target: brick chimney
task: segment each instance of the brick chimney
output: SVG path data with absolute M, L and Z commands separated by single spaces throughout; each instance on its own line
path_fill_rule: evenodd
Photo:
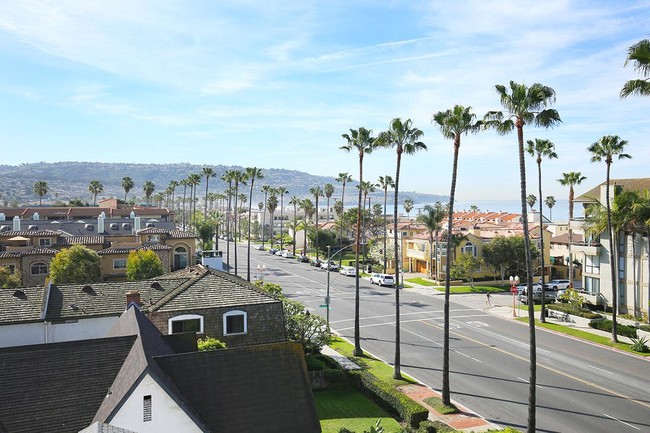
M 138 290 L 130 290 L 130 291 L 126 293 L 126 304 L 127 308 L 129 306 L 131 302 L 135 302 L 138 306 L 142 305 L 141 302 L 140 298 L 140 294 Z

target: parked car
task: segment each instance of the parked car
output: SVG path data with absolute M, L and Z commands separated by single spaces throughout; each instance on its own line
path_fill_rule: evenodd
M 268 252 L 270 253 L 268 254 L 273 254 L 273 255 L 277 253 L 278 249 L 274 248 L 269 248 Z
M 352 266 L 342 266 L 340 270 L 339 271 L 340 274 L 347 276 L 355 276 L 356 274 L 356 268 Z
M 566 290 L 570 285 L 570 280 L 566 279 L 554 279 L 556 280 L 551 280 L 548 284 L 549 288 L 556 291 L 561 290 Z
M 295 257 L 292 252 L 286 250 L 282 253 L 282 257 L 287 258 L 293 258 Z
M 288 250 L 277 250 L 275 254 L 275 255 L 280 256 L 281 256 Z
M 541 303 L 542 295 L 541 285 L 537 284 L 533 289 L 533 303 Z M 549 290 L 545 290 L 544 295 L 545 303 L 554 303 L 556 299 L 556 292 Z M 527 288 L 523 288 L 518 294 L 518 300 L 524 304 L 527 304 L 528 300 L 527 293 Z
M 321 269 L 323 269 L 331 271 L 338 271 L 338 266 L 335 262 L 329 261 L 331 262 L 326 262 L 322 261 L 320 265 Z
M 309 262 L 310 266 L 320 267 L 320 266 L 322 262 L 320 259 L 314 259 Z
M 260 251 L 264 251 L 265 250 L 264 245 L 263 247 L 260 243 L 260 245 L 255 246 L 255 249 Z
M 394 276 L 395 275 L 376 273 L 375 273 L 371 275 L 370 280 L 371 284 L 376 284 L 380 286 L 394 286 L 395 283 Z
M 309 257 L 303 254 L 301 254 L 296 257 L 296 258 L 298 262 L 307 263 L 311 262 L 310 261 Z

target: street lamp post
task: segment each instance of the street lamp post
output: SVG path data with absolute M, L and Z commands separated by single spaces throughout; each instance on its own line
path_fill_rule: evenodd
M 327 247 L 327 262 L 326 260 L 327 266 L 327 274 L 326 297 L 324 306 L 327 310 L 326 315 L 326 320 L 329 327 L 330 307 L 330 272 L 331 272 L 329 263 L 334 256 L 344 250 L 354 245 L 355 244 L 351 244 L 342 248 L 338 250 L 334 253 L 330 255 L 331 247 L 329 244 Z
M 513 317 L 517 317 L 515 303 L 516 298 L 517 288 L 516 286 L 519 284 L 520 280 L 518 276 L 510 276 L 509 279 L 511 286 L 511 291 L 513 295 Z

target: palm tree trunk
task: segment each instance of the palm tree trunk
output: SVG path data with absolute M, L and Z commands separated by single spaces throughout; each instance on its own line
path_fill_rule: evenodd
M 342 183 L 342 197 L 341 201 L 342 205 L 341 204 L 342 212 L 340 218 L 339 216 L 339 220 L 340 222 L 345 211 L 344 205 L 344 201 L 345 185 L 346 184 L 345 179 Z M 340 224 L 339 231 L 339 251 L 341 251 L 342 247 L 342 236 L 343 226 L 344 225 Z M 341 266 L 342 262 L 342 254 L 340 254 L 339 257 L 339 267 Z
M 233 244 L 234 254 L 234 272 L 235 276 L 238 276 L 238 267 L 237 246 L 238 224 L 239 217 L 238 206 L 237 207 L 238 194 L 239 182 L 235 181 L 234 212 L 234 219 L 233 223 L 234 233 L 234 240 Z
M 281 195 L 280 202 L 280 211 L 281 221 L 280 240 L 280 248 L 281 250 L 285 249 L 283 247 L 283 194 L 279 194 Z
M 265 244 L 265 217 L 267 209 L 267 198 L 268 194 L 265 190 L 264 206 L 264 210 L 262 216 L 262 225 L 261 223 L 262 231 L 262 247 L 264 250 Z M 263 188 L 265 188 L 264 185 Z
M 250 256 L 251 242 L 252 210 L 252 198 L 253 188 L 255 176 L 251 176 L 251 181 L 249 197 L 248 221 L 248 229 L 247 252 L 247 281 L 250 282 Z
M 400 336 L 400 298 L 399 294 L 400 286 L 400 278 L 399 277 L 401 264 L 399 260 L 399 247 L 397 226 L 398 204 L 398 199 L 399 181 L 402 149 L 400 145 L 397 150 L 397 159 L 395 185 L 394 214 L 394 235 L 395 279 L 394 283 L 395 291 L 395 344 L 394 367 L 393 379 L 401 379 L 401 352 L 400 347 L 401 343 Z
M 387 269 L 387 251 L 386 253 L 387 245 L 387 195 L 388 183 L 386 180 L 386 185 L 384 188 L 384 206 L 383 210 L 384 216 L 383 221 L 384 225 L 383 248 L 383 273 L 386 273 Z
M 612 342 L 618 342 L 617 333 L 617 324 L 616 320 L 618 303 L 617 277 L 617 252 L 614 248 L 614 234 L 612 230 L 611 219 L 610 192 L 610 163 L 608 159 L 607 164 L 606 189 L 606 201 L 607 223 L 607 228 L 609 237 L 611 281 L 612 289 Z
M 232 182 L 229 182 L 228 197 L 226 223 L 226 241 L 227 249 L 226 247 L 227 257 L 227 265 L 228 273 L 230 273 L 230 236 L 231 230 L 230 221 L 232 217 L 231 212 L 232 194 L 231 190 Z
M 356 356 L 362 356 L 363 352 L 360 345 L 360 325 L 359 321 L 360 311 L 360 280 L 359 258 L 360 242 L 361 220 L 361 208 L 362 192 L 359 187 L 358 196 L 357 219 L 357 228 L 355 236 L 355 258 L 356 262 L 355 283 L 355 307 L 354 330 L 354 341 L 355 347 L 353 353 Z M 359 185 L 361 185 L 363 181 L 363 151 L 359 151 L 359 170 L 360 174 L 359 179 Z
M 574 194 L 573 185 L 570 185 L 569 194 L 569 271 L 568 269 L 569 275 L 569 287 L 573 289 L 573 282 L 574 278 L 573 271 L 572 243 L 573 239 L 573 232 L 571 223 L 573 219 L 573 208 L 574 202 L 573 204 Z
M 204 211 L 203 213 L 205 218 L 207 216 L 207 212 L 208 196 L 208 190 L 209 176 L 206 176 L 206 186 L 204 202 Z
M 543 235 L 544 229 L 543 218 L 543 214 L 542 185 L 541 161 L 541 157 L 538 157 L 537 161 L 538 169 L 538 174 L 539 202 L 540 224 L 540 247 L 541 251 L 540 258 L 541 287 L 542 289 L 540 318 L 540 322 L 545 323 L 545 295 L 544 262 L 544 239 Z
M 315 198 L 316 211 L 315 212 L 316 223 L 315 227 L 316 231 L 316 243 L 315 241 L 316 249 L 316 260 L 320 259 L 319 258 L 319 209 L 319 204 L 318 195 L 316 195 Z

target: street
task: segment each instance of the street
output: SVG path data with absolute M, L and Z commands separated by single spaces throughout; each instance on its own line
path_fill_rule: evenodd
M 537 328 L 537 430 L 541 432 L 621 432 L 650 431 L 649 368 L 647 360 Z M 483 294 L 467 295 L 452 295 L 450 306 L 451 321 L 450 384 L 453 400 L 471 409 L 495 424 L 514 427 L 526 431 L 529 365 L 528 360 L 528 324 L 491 314 L 487 311 Z M 424 289 L 405 289 L 400 292 L 401 332 L 401 370 L 437 391 L 441 389 L 443 333 L 443 296 Z M 256 275 L 257 265 L 264 265 L 263 280 L 281 285 L 285 295 L 301 302 L 314 313 L 325 316 L 326 271 L 289 259 L 271 255 L 266 251 L 252 250 L 251 255 L 251 278 Z M 360 280 L 360 332 L 362 349 L 391 364 L 394 358 L 395 324 L 394 288 L 373 286 L 368 281 Z M 333 331 L 353 342 L 355 279 L 332 272 L 330 284 L 331 305 L 330 324 Z M 239 246 L 238 251 L 239 276 L 246 277 L 246 248 Z M 511 298 L 509 294 L 494 294 L 493 303 L 507 306 Z

